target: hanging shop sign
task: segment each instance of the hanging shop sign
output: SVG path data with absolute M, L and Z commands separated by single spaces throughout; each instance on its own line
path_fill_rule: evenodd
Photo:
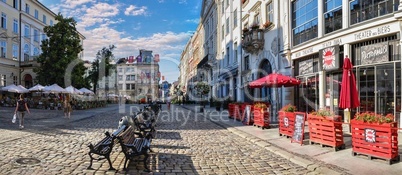
M 382 43 L 378 43 L 364 46 L 361 47 L 361 65 L 372 64 L 376 63 L 387 62 L 389 61 L 388 48 L 388 42 L 380 42 Z
M 320 62 L 319 60 L 321 70 L 329 71 L 331 70 L 335 70 L 339 69 L 339 49 L 339 45 L 335 45 L 337 46 L 328 47 L 321 50 L 320 50 L 319 54 Z
M 299 68 L 298 66 L 299 71 L 299 75 L 302 75 L 311 73 L 315 72 L 313 70 L 313 61 L 314 60 L 310 59 L 308 60 L 307 60 L 299 62 Z

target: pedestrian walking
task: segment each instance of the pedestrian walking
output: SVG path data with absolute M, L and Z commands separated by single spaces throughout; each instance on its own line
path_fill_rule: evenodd
M 72 107 L 70 97 L 71 96 L 67 94 L 64 99 L 63 106 L 64 114 L 64 118 L 66 118 L 70 119 L 70 116 L 72 111 Z
M 170 96 L 168 97 L 167 98 L 167 106 L 168 110 L 170 110 L 171 100 Z
M 15 113 L 16 115 L 18 110 L 19 122 L 19 128 L 22 129 L 24 128 L 24 117 L 26 110 L 30 115 L 30 111 L 26 102 L 24 99 L 23 93 L 22 95 L 21 93 L 17 102 L 15 110 Z

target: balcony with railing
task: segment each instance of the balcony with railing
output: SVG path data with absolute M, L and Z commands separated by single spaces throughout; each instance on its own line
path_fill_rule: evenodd
M 258 25 L 254 25 L 249 28 L 250 29 L 247 28 L 243 29 L 242 42 L 242 47 L 246 52 L 250 53 L 255 54 L 264 49 L 264 30 L 259 28 L 261 27 Z

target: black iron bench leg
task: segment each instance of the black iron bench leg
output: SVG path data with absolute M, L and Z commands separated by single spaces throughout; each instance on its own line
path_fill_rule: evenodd
M 145 170 L 143 171 L 147 172 L 151 172 L 146 163 L 149 156 L 150 155 L 146 153 L 143 161 Z
M 92 165 L 93 159 L 94 159 L 91 154 L 92 153 L 88 153 L 88 154 L 90 158 L 90 164 L 87 169 L 92 170 L 93 170 Z
M 105 156 L 105 157 L 108 161 L 110 167 L 109 170 L 115 170 L 117 169 L 113 168 L 110 158 L 110 155 L 108 154 L 106 155 Z
M 127 166 L 126 166 L 129 159 L 126 157 L 125 159 L 124 166 L 123 170 L 126 171 L 127 171 Z

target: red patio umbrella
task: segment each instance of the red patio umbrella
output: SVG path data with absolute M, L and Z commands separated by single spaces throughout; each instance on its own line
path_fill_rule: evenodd
M 344 59 L 343 68 L 343 72 L 341 88 L 340 94 L 339 107 L 344 109 L 349 108 L 356 108 L 360 106 L 357 89 L 355 76 L 352 70 L 353 66 L 349 58 L 346 56 Z
M 288 87 L 300 85 L 301 81 L 295 78 L 278 73 L 271 73 L 271 74 L 253 81 L 249 83 L 249 87 L 252 88 L 271 87 L 282 87 L 280 86 Z

